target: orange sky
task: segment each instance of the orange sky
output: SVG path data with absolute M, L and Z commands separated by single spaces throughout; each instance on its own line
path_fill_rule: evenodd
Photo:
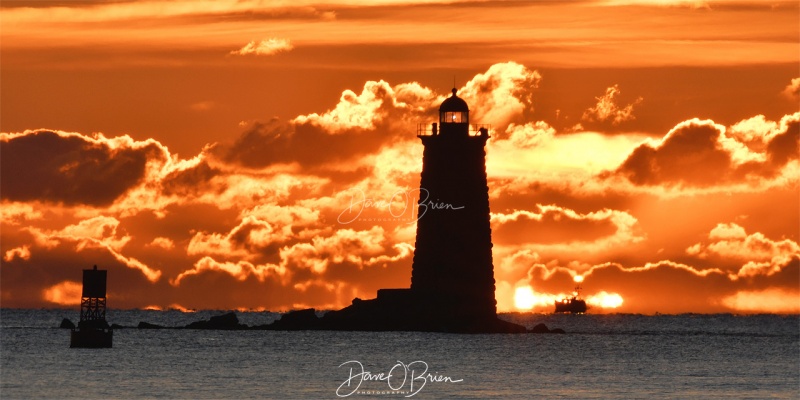
M 559 2 L 315 1 L 2 1 L 1 11 L 0 172 L 0 299 L 3 307 L 46 307 L 78 303 L 80 270 L 96 264 L 109 270 L 110 307 L 286 309 L 343 307 L 355 297 L 373 298 L 380 287 L 409 287 L 416 218 L 413 212 L 423 149 L 415 135 L 417 123 L 429 123 L 454 82 L 471 109 L 471 122 L 493 125 L 487 151 L 498 309 L 515 311 L 515 294 L 524 293 L 535 311 L 552 311 L 552 300 L 569 293 L 578 275 L 594 312 L 800 312 L 800 157 L 798 153 L 800 82 L 800 9 L 796 1 L 581 1 Z

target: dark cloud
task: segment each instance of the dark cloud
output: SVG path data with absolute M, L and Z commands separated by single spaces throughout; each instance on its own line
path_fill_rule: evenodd
M 48 131 L 34 131 L 0 141 L 0 180 L 2 184 L 2 200 L 21 201 L 45 201 L 70 205 L 81 204 L 97 206 L 109 205 L 145 178 L 145 166 L 151 158 L 165 161 L 165 156 L 160 148 L 155 144 L 137 148 L 121 147 L 113 148 L 102 140 L 93 141 L 79 135 L 65 135 Z
M 220 146 L 221 158 L 229 162 L 235 162 L 248 167 L 262 167 L 282 163 L 297 163 L 301 165 L 311 167 L 330 162 L 342 161 L 377 151 L 387 138 L 381 135 L 358 128 L 339 134 L 331 135 L 322 128 L 309 124 L 296 125 L 274 121 L 267 124 L 257 124 L 245 132 L 229 147 Z
M 643 144 L 636 148 L 616 171 L 626 177 L 632 182 L 641 185 L 654 185 L 666 182 L 694 185 L 708 185 L 718 182 L 723 178 L 719 173 L 728 173 L 731 162 L 730 154 L 716 146 L 722 132 L 721 127 L 709 121 L 692 120 L 679 125 L 668 134 L 660 145 Z
M 800 158 L 800 152 L 799 148 L 800 138 L 800 112 L 794 115 L 785 117 L 782 121 L 781 132 L 774 136 L 767 146 L 768 161 L 771 166 L 776 169 L 781 167 L 791 160 Z
M 704 187 L 719 184 L 743 182 L 752 177 L 773 177 L 791 160 L 798 159 L 798 144 L 800 112 L 784 117 L 778 130 L 773 136 L 762 138 L 767 143 L 766 162 L 753 159 L 743 162 L 735 162 L 736 152 L 753 154 L 747 149 L 746 144 L 726 136 L 724 127 L 709 120 L 694 119 L 680 123 L 666 135 L 659 144 L 644 143 L 633 151 L 615 172 L 638 185 L 678 185 Z
M 566 243 L 577 241 L 584 241 L 588 242 L 612 235 L 617 231 L 617 226 L 608 218 L 587 218 L 577 215 L 569 215 L 562 210 L 552 209 L 545 209 L 540 215 L 526 214 L 520 214 L 511 219 L 500 224 L 495 224 L 492 231 L 492 237 L 495 243 L 502 244 L 540 243 L 538 244 Z
M 209 183 L 211 179 L 219 175 L 221 171 L 209 165 L 207 161 L 202 161 L 197 166 L 181 170 L 177 170 L 164 177 L 161 182 L 162 186 L 162 192 L 166 195 L 178 195 L 182 196 L 195 195 L 206 192 L 211 189 Z

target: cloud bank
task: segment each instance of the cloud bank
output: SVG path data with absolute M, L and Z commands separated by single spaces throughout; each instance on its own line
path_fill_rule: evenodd
M 109 269 L 109 296 L 114 307 L 170 307 L 286 310 L 299 307 L 338 308 L 357 298 L 373 298 L 379 288 L 410 286 L 422 147 L 415 135 L 417 123 L 434 123 L 438 106 L 447 95 L 415 82 L 394 83 L 378 80 L 344 92 L 326 110 L 253 124 L 227 143 L 210 144 L 192 158 L 181 158 L 154 138 L 145 140 L 39 129 L 0 134 L 0 170 L 3 231 L 0 243 L 3 305 L 11 308 L 70 305 L 79 271 L 94 264 Z M 638 100 L 621 107 L 616 85 L 608 81 L 606 94 L 594 100 L 590 119 L 617 126 L 614 131 L 559 129 L 546 118 L 533 118 L 546 75 L 514 62 L 493 64 L 456 89 L 470 106 L 472 121 L 493 124 L 487 150 L 498 308 L 512 311 L 517 288 L 553 300 L 571 291 L 574 276 L 582 275 L 585 293 L 597 306 L 597 312 L 796 312 L 800 274 L 796 198 L 800 161 L 797 148 L 800 112 L 772 121 L 762 115 L 750 116 L 730 126 L 699 117 L 677 122 L 668 132 L 619 132 L 632 118 Z M 549 312 L 549 299 L 532 310 Z M 764 210 L 785 210 L 779 218 Z M 617 309 L 601 307 L 619 299 Z

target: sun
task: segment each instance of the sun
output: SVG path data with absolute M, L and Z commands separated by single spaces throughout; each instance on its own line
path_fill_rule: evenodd
M 534 292 L 530 286 L 524 286 L 518 287 L 515 291 L 514 300 L 515 308 L 522 310 L 529 310 L 533 308 L 536 303 L 536 298 Z

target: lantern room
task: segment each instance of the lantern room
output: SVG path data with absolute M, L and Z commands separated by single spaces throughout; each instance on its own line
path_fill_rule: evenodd
M 439 122 L 444 126 L 446 124 L 469 124 L 469 108 L 466 102 L 456 95 L 457 90 L 453 87 L 452 92 L 452 96 L 444 100 L 439 109 Z

